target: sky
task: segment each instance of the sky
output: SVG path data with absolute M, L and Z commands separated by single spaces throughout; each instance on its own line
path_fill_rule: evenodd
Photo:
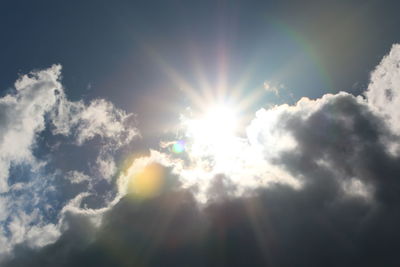
M 0 3 L 0 206 L 0 266 L 396 266 L 399 236 L 400 211 L 400 45 L 398 3 L 394 1 L 267 1 L 15 1 L 5 0 Z

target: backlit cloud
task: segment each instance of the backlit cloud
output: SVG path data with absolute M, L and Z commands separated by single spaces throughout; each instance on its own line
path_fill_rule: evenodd
M 59 66 L 36 74 L 36 78 L 23 77 L 17 84 L 16 88 L 34 88 L 48 96 L 47 106 L 35 108 L 30 104 L 40 122 L 27 128 L 30 136 L 19 157 L 36 163 L 32 150 L 36 134 L 45 128 L 44 114 L 49 113 L 54 127 L 52 133 L 72 137 L 74 145 L 83 146 L 85 142 L 97 137 L 102 141 L 95 161 L 102 180 L 114 186 L 97 186 L 90 174 L 72 170 L 64 175 L 71 185 L 84 185 L 83 189 L 74 189 L 66 202 L 59 203 L 58 215 L 47 223 L 41 210 L 19 207 L 18 213 L 7 213 L 11 201 L 18 201 L 16 194 L 6 194 L 0 202 L 0 217 L 7 234 L 0 238 L 4 244 L 11 239 L 4 266 L 200 266 L 394 266 L 397 261 L 396 244 L 399 238 L 400 206 L 400 156 L 392 150 L 399 143 L 396 105 L 400 88 L 397 80 L 400 75 L 399 63 L 400 46 L 395 45 L 373 72 L 365 96 L 354 96 L 348 93 L 328 94 L 314 100 L 303 98 L 293 105 L 281 105 L 258 111 L 248 126 L 245 136 L 229 135 L 229 145 L 220 145 L 225 139 L 211 132 L 219 127 L 218 123 L 211 124 L 205 123 L 196 124 L 196 132 L 187 131 L 187 120 L 183 117 L 183 141 L 162 140 L 160 151 L 151 150 L 148 156 L 138 157 L 118 172 L 113 156 L 138 135 L 138 130 L 130 123 L 132 115 L 117 109 L 109 102 L 97 100 L 88 104 L 67 101 L 58 81 Z M 107 195 L 100 208 L 90 208 L 91 199 L 98 199 L 100 195 Z M 4 97 L 8 108 L 18 104 L 18 89 L 16 95 Z M 10 178 L 9 166 L 16 160 L 12 157 L 3 163 L 7 168 L 3 175 L 5 182 Z M 182 147 L 177 154 L 170 147 L 178 142 Z M 29 180 L 12 190 L 19 190 L 33 182 Z M 46 198 L 50 210 L 55 199 Z M 54 191 L 61 190 L 54 178 Z M 52 81 L 41 83 L 41 76 Z M 57 86 L 59 93 L 48 89 Z

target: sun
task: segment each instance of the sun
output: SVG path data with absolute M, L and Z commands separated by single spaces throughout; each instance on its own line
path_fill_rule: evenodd
M 185 121 L 187 139 L 189 140 L 189 146 L 190 154 L 196 157 L 212 157 L 215 162 L 219 164 L 226 161 L 230 156 L 234 148 L 237 137 L 238 121 L 238 115 L 235 110 L 228 106 L 223 104 L 208 107 L 203 113 L 198 116 Z
M 228 138 L 234 136 L 237 128 L 237 116 L 232 109 L 225 105 L 218 105 L 216 106 L 210 107 L 202 114 L 197 118 L 188 121 L 188 129 L 190 133 L 195 140 L 199 142 L 206 143 L 222 143 Z

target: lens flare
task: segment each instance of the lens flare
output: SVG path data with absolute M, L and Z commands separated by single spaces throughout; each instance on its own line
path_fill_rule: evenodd
M 144 199 L 153 197 L 158 195 L 161 191 L 164 184 L 164 179 L 165 175 L 164 170 L 162 166 L 158 164 L 150 164 L 140 171 L 132 176 L 129 183 L 128 187 L 129 189 L 129 193 L 132 193 L 134 197 Z
M 172 151 L 177 154 L 179 154 L 185 151 L 185 142 L 182 140 L 180 140 L 175 143 L 174 143 L 172 147 Z

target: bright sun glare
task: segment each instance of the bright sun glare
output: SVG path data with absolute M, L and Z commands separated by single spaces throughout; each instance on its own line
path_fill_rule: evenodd
M 191 121 L 190 126 L 190 131 L 192 131 L 194 138 L 198 141 L 208 143 L 218 143 L 223 142 L 227 138 L 234 137 L 237 125 L 237 121 L 236 116 L 232 109 L 225 106 L 217 106 L 212 108 L 211 108 L 204 114 L 199 118 Z
M 191 153 L 197 156 L 202 156 L 207 155 L 212 156 L 217 163 L 224 161 L 228 157 L 235 145 L 236 132 L 238 127 L 238 123 L 237 114 L 235 114 L 234 110 L 227 106 L 223 105 L 219 105 L 210 108 L 203 114 L 196 118 L 188 120 L 186 123 L 187 127 L 187 134 L 191 141 Z

